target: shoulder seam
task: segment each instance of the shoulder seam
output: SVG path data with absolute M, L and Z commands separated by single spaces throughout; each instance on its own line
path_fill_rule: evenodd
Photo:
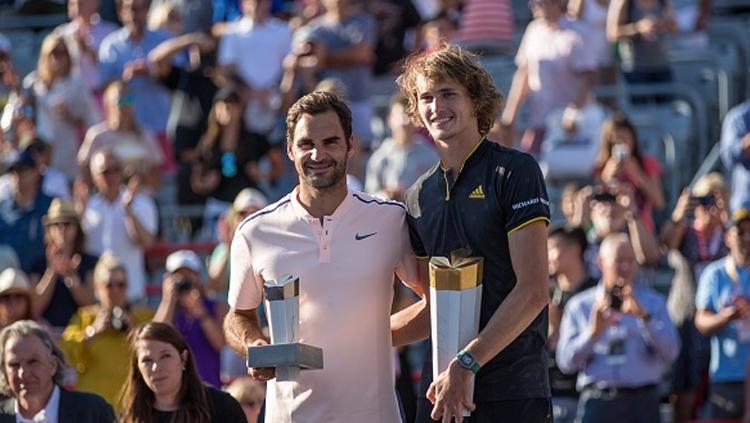
M 272 208 L 267 210 L 261 210 L 249 216 L 238 225 L 236 231 L 238 231 L 247 223 L 257 218 L 274 212 L 284 205 L 290 202 L 292 200 L 288 199 L 282 201 L 277 204 Z
M 351 194 L 360 201 L 367 204 L 374 203 L 378 204 L 379 205 L 388 205 L 397 206 L 405 210 L 406 210 L 405 206 L 402 203 L 394 201 L 388 200 L 381 200 L 374 198 L 370 199 L 372 200 L 367 200 L 361 197 L 356 193 Z

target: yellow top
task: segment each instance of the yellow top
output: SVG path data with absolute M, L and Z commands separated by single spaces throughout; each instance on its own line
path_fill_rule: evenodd
M 90 339 L 86 339 L 86 327 L 93 325 L 100 307 L 98 304 L 80 308 L 76 314 L 72 317 L 62 336 L 61 346 L 70 364 L 77 372 L 76 390 L 91 392 L 99 395 L 119 411 L 120 407 L 118 400 L 120 392 L 126 381 L 130 359 L 127 338 L 127 332 L 110 329 Z M 135 326 L 145 323 L 151 320 L 154 314 L 152 310 L 141 308 L 132 308 L 131 313 Z

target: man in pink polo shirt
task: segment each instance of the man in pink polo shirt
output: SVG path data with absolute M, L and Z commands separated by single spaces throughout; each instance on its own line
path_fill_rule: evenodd
M 229 303 L 232 308 L 225 321 L 226 337 L 232 347 L 244 354 L 248 346 L 267 343 L 260 329 L 256 310 L 261 303 L 263 282 L 288 274 L 300 277 L 300 337 L 302 342 L 323 348 L 325 369 L 304 371 L 296 382 L 275 382 L 272 369 L 250 369 L 249 373 L 255 380 L 268 381 L 266 421 L 282 421 L 280 402 L 291 409 L 293 422 L 332 422 L 391 423 L 400 421 L 394 386 L 391 350 L 392 339 L 389 322 L 395 273 L 418 291 L 416 261 L 410 246 L 403 204 L 348 190 L 346 183 L 346 165 L 353 152 L 350 110 L 341 99 L 329 93 L 315 92 L 301 98 L 287 113 L 287 151 L 299 175 L 300 185 L 284 198 L 246 218 L 238 227 L 231 248 Z

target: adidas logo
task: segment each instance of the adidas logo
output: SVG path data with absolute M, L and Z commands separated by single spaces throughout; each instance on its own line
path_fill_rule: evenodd
M 479 185 L 478 187 L 473 190 L 470 194 L 468 198 L 471 199 L 485 199 L 485 193 L 484 193 L 482 185 Z

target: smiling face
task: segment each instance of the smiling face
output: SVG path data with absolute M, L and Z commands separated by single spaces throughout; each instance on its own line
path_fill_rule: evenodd
M 40 338 L 34 335 L 13 337 L 6 341 L 4 347 L 4 370 L 9 384 L 15 396 L 22 398 L 42 398 L 51 394 L 54 383 L 54 376 L 58 368 L 58 363 Z
M 303 114 L 297 122 L 295 126 L 292 139 L 287 144 L 288 155 L 294 163 L 301 185 L 319 190 L 324 190 L 346 184 L 346 171 L 347 161 L 352 152 L 350 141 L 346 139 L 337 113 L 332 110 L 314 115 Z
M 169 343 L 155 340 L 139 340 L 136 344 L 136 353 L 139 370 L 145 383 L 153 392 L 156 396 L 163 396 L 176 395 L 180 390 L 182 384 L 183 372 L 183 368 L 187 361 L 187 350 L 180 354 L 174 346 Z
M 470 136 L 475 142 L 479 137 L 478 122 L 475 113 L 475 106 L 464 86 L 452 78 L 445 78 L 438 80 L 432 80 L 420 75 L 416 79 L 418 111 L 422 123 L 436 141 L 440 141 L 448 143 L 463 136 Z

